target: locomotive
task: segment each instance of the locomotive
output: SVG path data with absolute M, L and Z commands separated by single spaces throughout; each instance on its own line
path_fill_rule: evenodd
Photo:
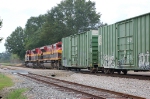
M 57 42 L 57 43 L 50 45 L 45 46 L 38 48 L 36 48 L 32 50 L 27 50 L 25 56 L 25 66 L 29 67 L 38 68 L 55 68 L 59 69 L 61 65 L 61 61 L 62 49 L 62 42 Z

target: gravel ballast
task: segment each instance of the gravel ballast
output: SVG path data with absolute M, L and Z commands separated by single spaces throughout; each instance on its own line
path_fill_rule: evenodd
M 58 91 L 62 89 L 60 89 L 53 86 L 50 86 L 46 84 L 42 84 L 37 81 L 29 79 L 30 78 L 25 78 L 21 76 L 19 76 L 16 74 L 12 74 L 6 70 L 4 70 L 0 69 L 0 72 L 6 75 L 10 75 L 12 76 L 10 77 L 13 78 L 13 82 L 15 83 L 14 86 L 6 88 L 4 88 L 2 94 L 1 92 L 0 96 L 6 97 L 4 95 L 8 94 L 11 91 L 15 89 L 24 88 L 28 89 L 27 90 L 24 94 L 28 99 L 80 99 L 77 97 L 82 97 L 79 93 L 79 96 L 75 96 L 74 93 L 68 92 L 69 93 L 62 91 Z
M 87 74 L 82 74 L 69 71 L 57 70 L 48 70 L 36 69 L 24 68 L 20 68 L 20 69 L 29 71 L 30 72 L 43 75 L 46 76 L 51 76 L 52 74 L 57 75 L 54 77 L 63 80 L 65 80 L 82 84 L 92 86 L 106 89 L 115 91 L 129 94 L 144 97 L 150 99 L 150 84 L 148 80 L 143 80 L 124 78 L 113 77 L 103 76 L 99 76 Z M 17 81 L 14 87 L 12 88 L 29 88 L 29 89 L 25 94 L 28 98 L 29 99 L 77 99 L 77 97 L 72 94 L 74 93 L 68 94 L 55 88 L 30 80 L 17 75 L 13 75 L 16 77 L 13 79 L 20 79 L 20 81 Z M 2 71 L 6 71 L 8 70 L 4 70 Z M 1 73 L 1 69 L 0 71 Z

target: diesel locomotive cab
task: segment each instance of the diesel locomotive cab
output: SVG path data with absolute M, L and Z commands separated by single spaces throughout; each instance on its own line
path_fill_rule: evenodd
M 28 63 L 29 63 L 31 59 L 31 55 L 30 52 L 31 54 L 30 50 L 27 50 L 25 56 L 25 66 L 28 67 Z

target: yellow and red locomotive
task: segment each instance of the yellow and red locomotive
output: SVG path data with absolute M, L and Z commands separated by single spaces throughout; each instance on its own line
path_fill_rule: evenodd
M 25 60 L 25 64 L 27 67 L 31 67 L 36 68 L 36 67 L 49 68 L 55 68 L 59 69 L 61 65 L 61 61 L 62 47 L 62 42 L 57 42 L 57 43 L 50 45 L 45 46 L 38 48 L 32 49 L 34 50 L 28 50 L 26 51 Z

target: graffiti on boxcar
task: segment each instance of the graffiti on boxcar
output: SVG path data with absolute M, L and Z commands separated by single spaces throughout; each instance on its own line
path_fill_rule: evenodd
M 108 67 L 111 68 L 112 66 L 112 69 L 115 65 L 115 60 L 114 56 L 104 55 L 103 58 L 103 65 L 104 67 Z
M 102 36 L 100 34 L 98 37 L 98 44 L 101 45 L 102 45 Z
M 145 53 L 139 53 L 139 68 L 142 69 L 150 69 L 149 58 L 149 52 L 148 51 Z
M 128 38 L 127 41 L 129 43 L 133 42 L 132 41 L 132 38 Z
M 123 56 L 119 61 L 118 59 L 118 64 L 121 68 L 121 65 L 129 65 L 133 64 L 133 58 L 131 54 L 129 55 L 130 54 L 126 55 L 123 54 L 122 56 Z
M 63 65 L 66 66 L 67 66 L 67 61 L 66 57 L 63 57 Z

